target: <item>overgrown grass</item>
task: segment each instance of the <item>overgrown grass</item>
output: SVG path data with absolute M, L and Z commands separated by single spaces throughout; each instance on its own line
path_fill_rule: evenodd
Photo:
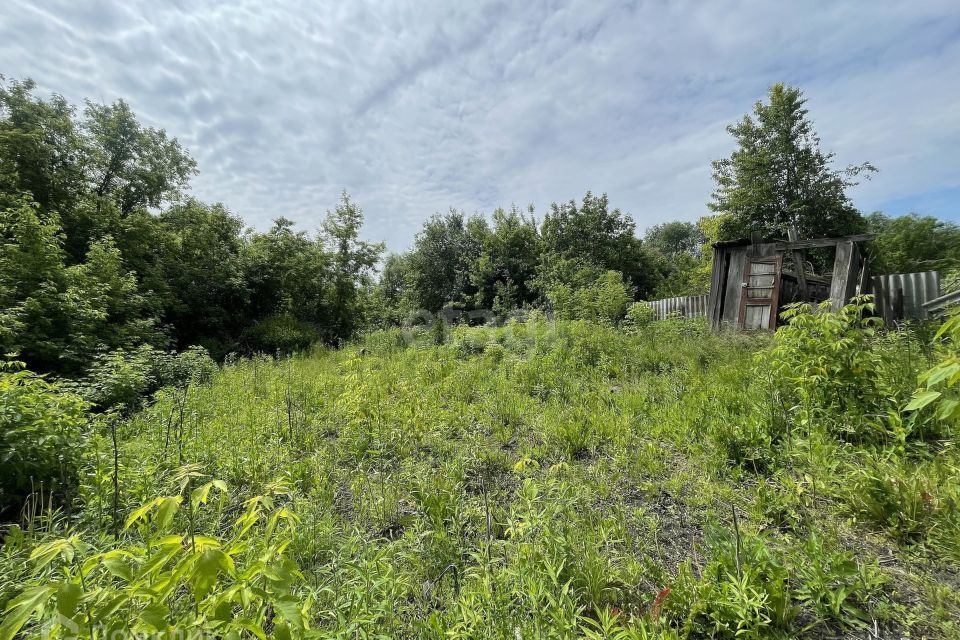
M 950 638 L 959 633 L 960 587 L 952 565 L 959 559 L 957 456 L 948 424 L 919 424 L 905 406 L 934 354 L 912 331 L 888 333 L 860 326 L 860 315 L 815 317 L 800 310 L 801 320 L 777 337 L 709 334 L 699 322 L 672 320 L 620 330 L 581 322 L 547 322 L 541 317 L 499 328 L 458 328 L 440 342 L 431 332 L 378 332 L 343 350 L 319 350 L 285 359 L 242 359 L 222 368 L 210 383 L 163 391 L 149 408 L 120 425 L 116 510 L 110 438 L 97 435 L 86 455 L 79 515 L 46 523 L 46 533 L 8 535 L 0 597 L 56 584 L 31 619 L 54 615 L 66 583 L 77 580 L 78 557 L 89 557 L 88 580 L 73 616 L 80 622 L 148 630 L 181 623 L 223 634 L 318 637 L 534 638 L 864 637 L 866 633 Z M 40 544 L 71 535 L 89 545 L 41 568 L 26 559 Z M 178 536 L 183 552 L 151 575 L 148 562 L 161 533 Z M 168 496 L 180 505 L 167 519 L 144 512 L 123 530 L 136 506 L 154 504 L 157 496 Z M 200 571 L 196 548 L 182 541 L 197 538 L 230 558 Z M 160 598 L 133 591 L 133 584 L 155 589 L 165 570 L 179 576 L 179 586 Z M 126 548 L 130 577 L 94 554 Z M 234 524 L 250 513 L 252 496 L 270 498 L 241 537 Z M 110 594 L 123 601 L 109 611 Z

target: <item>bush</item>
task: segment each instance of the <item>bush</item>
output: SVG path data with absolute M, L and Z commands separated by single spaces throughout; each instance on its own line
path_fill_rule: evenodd
M 250 351 L 271 354 L 289 355 L 296 352 L 306 350 L 314 343 L 319 341 L 321 336 L 315 327 L 290 315 L 272 315 L 257 323 L 247 334 L 247 346 Z
M 647 326 L 653 322 L 655 317 L 655 313 L 652 307 L 646 302 L 634 302 L 628 309 L 622 325 L 630 332 L 634 332 Z
M 87 403 L 79 396 L 61 391 L 57 386 L 22 368 L 22 363 L 5 363 L 0 366 L 0 516 L 7 518 L 21 506 L 26 496 L 32 492 L 41 490 L 62 498 L 70 493 L 77 480 L 77 469 L 84 443 Z
M 617 325 L 624 318 L 632 299 L 632 292 L 620 272 L 610 270 L 595 276 L 589 276 L 585 273 L 580 273 L 572 284 L 563 283 L 552 286 L 548 291 L 547 296 L 551 303 L 558 319 L 578 319 Z
M 208 382 L 217 370 L 217 366 L 203 347 L 193 346 L 180 353 L 160 351 L 148 345 L 142 345 L 135 350 L 117 350 L 98 355 L 81 380 L 64 383 L 66 387 L 81 395 L 99 410 L 118 408 L 129 411 L 140 407 L 145 397 L 157 389 L 166 386 L 185 387 L 192 383 L 198 384 Z

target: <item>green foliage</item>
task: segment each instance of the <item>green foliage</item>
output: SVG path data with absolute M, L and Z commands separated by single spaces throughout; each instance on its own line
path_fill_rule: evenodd
M 956 556 L 955 450 L 917 438 L 852 438 L 846 424 L 876 412 L 858 403 L 830 411 L 817 409 L 808 428 L 798 428 L 802 413 L 779 408 L 795 383 L 772 382 L 770 352 L 779 345 L 769 336 L 711 334 L 700 321 L 674 319 L 651 323 L 635 333 L 584 321 L 550 321 L 532 312 L 527 322 L 485 327 L 455 326 L 439 345 L 428 329 L 367 334 L 358 344 L 276 360 L 267 356 L 235 360 L 207 383 L 160 390 L 142 411 L 116 423 L 119 449 L 115 468 L 111 441 L 95 435 L 84 450 L 73 531 L 44 523 L 13 536 L 1 559 L 0 598 L 17 602 L 4 620 L 27 613 L 32 588 L 72 579 L 90 557 L 83 593 L 103 630 L 119 618 L 140 626 L 159 601 L 164 625 L 228 625 L 252 618 L 273 636 L 288 595 L 264 593 L 258 585 L 244 619 L 235 603 L 229 621 L 216 617 L 214 602 L 235 594 L 267 535 L 267 513 L 245 537 L 251 551 L 230 556 L 236 572 L 219 569 L 214 583 L 200 571 L 196 553 L 228 548 L 249 497 L 266 494 L 301 518 L 282 553 L 303 572 L 290 591 L 312 633 L 336 636 L 447 637 L 794 637 L 864 633 L 875 625 L 884 634 L 951 638 L 952 589 L 930 565 Z M 878 330 L 862 339 L 880 358 L 879 377 L 905 386 L 895 406 L 904 406 L 917 372 L 929 366 L 907 337 Z M 74 554 L 81 559 L 36 573 L 27 556 L 43 545 L 72 536 L 94 547 Z M 173 590 L 129 591 L 153 580 L 144 557 L 159 558 L 168 535 L 180 541 L 165 571 L 176 571 Z M 40 630 L 57 608 L 55 592 L 28 623 L 27 634 Z M 121 528 L 126 514 L 144 518 L 112 541 L 114 499 Z M 236 486 L 237 496 L 223 494 L 199 469 Z M 910 376 L 891 366 L 906 356 L 913 360 Z M 114 563 L 100 555 L 122 550 L 127 569 Z M 121 603 L 115 615 L 96 603 L 100 597 Z M 896 560 L 875 561 L 888 548 L 897 550 Z M 740 515 L 738 525 L 730 521 L 732 502 Z M 826 392 L 813 400 L 835 402 Z
M 587 266 L 576 271 L 569 281 L 552 284 L 547 290 L 547 297 L 557 317 L 561 319 L 576 319 L 607 323 L 616 325 L 624 318 L 633 298 L 631 289 L 619 272 L 613 271 L 599 272 Z
M 57 386 L 22 368 L 22 363 L 6 362 L 0 366 L 0 470 L 0 518 L 13 517 L 27 495 L 35 492 L 56 495 L 61 503 L 76 488 L 79 465 L 84 446 L 84 435 L 87 425 L 87 404 L 78 396 L 61 391 Z
M 306 350 L 313 344 L 320 341 L 321 337 L 315 327 L 292 316 L 286 315 L 275 315 L 266 318 L 255 324 L 247 334 L 247 344 L 250 351 L 271 354 L 289 355 L 296 352 Z
M 906 398 L 901 366 L 909 364 L 901 358 L 913 355 L 919 360 L 909 339 L 902 341 L 880 338 L 881 319 L 868 315 L 873 309 L 873 303 L 861 296 L 837 311 L 831 311 L 828 302 L 815 308 L 809 304 L 790 305 L 781 315 L 788 323 L 778 330 L 770 350 L 758 356 L 758 365 L 771 372 L 773 386 L 779 390 L 781 404 L 801 427 L 808 428 L 817 420 L 839 428 L 841 435 L 862 440 L 886 435 L 884 425 L 874 417 L 898 412 Z M 838 414 L 848 419 L 842 421 L 826 419 Z
M 852 511 L 875 525 L 888 529 L 902 542 L 932 544 L 948 550 L 951 546 L 950 539 L 960 535 L 960 483 L 955 470 L 947 461 L 935 459 L 918 465 L 886 451 L 864 453 L 851 466 L 851 484 L 849 488 L 849 501 Z
M 300 595 L 303 574 L 285 552 L 300 522 L 295 514 L 274 496 L 256 496 L 246 501 L 242 512 L 226 535 L 201 535 L 191 524 L 204 508 L 209 508 L 213 491 L 226 492 L 226 485 L 217 479 L 197 486 L 189 482 L 180 495 L 157 498 L 130 513 L 124 529 L 137 531 L 101 551 L 77 535 L 40 544 L 29 554 L 33 574 L 19 595 L 8 604 L 0 631 L 2 640 L 11 640 L 21 630 L 51 638 L 93 638 L 123 634 L 163 634 L 168 637 L 183 634 L 217 634 L 227 638 L 247 636 L 285 638 L 310 636 L 309 602 Z M 188 511 L 184 529 L 176 526 L 184 510 Z
M 82 378 L 63 382 L 63 386 L 77 393 L 99 410 L 118 409 L 129 411 L 139 408 L 150 393 L 162 387 L 183 388 L 192 384 L 202 384 L 209 382 L 218 367 L 203 347 L 193 346 L 180 353 L 161 351 L 146 344 L 132 349 L 123 349 L 97 354 Z
M 875 212 L 865 218 L 870 232 L 877 235 L 868 246 L 871 254 L 871 269 L 877 273 L 908 273 L 956 268 L 960 265 L 960 226 L 953 223 L 939 220 L 931 216 L 921 216 L 915 213 L 891 218 L 880 212 Z
M 623 327 L 629 331 L 635 332 L 643 330 L 655 320 L 655 313 L 652 307 L 646 302 L 634 302 L 628 308 L 623 323 Z
M 748 237 L 754 231 L 769 237 L 786 237 L 789 226 L 795 226 L 803 237 L 846 235 L 860 230 L 863 225 L 860 215 L 850 202 L 846 190 L 859 174 L 876 170 L 868 162 L 839 170 L 832 168 L 833 154 L 820 151 L 820 141 L 809 118 L 804 99 L 799 89 L 775 83 L 769 90 L 769 103 L 757 101 L 753 114 L 726 128 L 738 144 L 731 157 L 713 162 L 713 175 L 717 186 L 710 207 L 712 211 L 730 215 L 723 232 L 724 237 Z
M 944 427 L 951 433 L 953 428 L 960 424 L 960 309 L 954 309 L 935 335 L 939 352 L 939 362 L 918 377 L 922 387 L 916 391 L 906 409 L 919 412 L 916 416 L 917 420 L 933 422 Z
M 617 271 L 621 273 L 628 286 L 643 297 L 653 289 L 653 260 L 635 233 L 635 224 L 631 218 L 615 208 L 611 210 L 606 194 L 597 197 L 588 192 L 579 205 L 574 201 L 561 204 L 554 203 L 544 218 L 541 228 L 542 255 L 541 263 L 548 271 L 553 263 L 564 260 L 575 260 L 601 271 Z

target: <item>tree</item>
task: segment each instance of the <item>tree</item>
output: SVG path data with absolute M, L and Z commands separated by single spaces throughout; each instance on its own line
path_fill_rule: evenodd
M 564 204 L 552 203 L 550 212 L 546 215 L 541 228 L 541 264 L 538 279 L 542 282 L 541 291 L 545 291 L 544 285 L 549 286 L 550 272 L 556 272 L 551 263 L 573 259 L 587 263 L 603 271 L 612 270 L 620 272 L 638 295 L 645 296 L 652 290 L 657 278 L 652 257 L 644 248 L 641 241 L 635 234 L 635 225 L 632 219 L 618 209 L 610 209 L 606 194 L 596 197 L 588 191 L 579 206 L 572 200 Z
M 66 273 L 67 286 L 63 296 L 69 323 L 69 338 L 60 357 L 72 372 L 83 371 L 97 353 L 121 349 L 128 349 L 148 342 L 162 347 L 167 340 L 156 328 L 156 319 L 150 315 L 144 296 L 138 290 L 135 274 L 124 268 L 121 255 L 111 237 L 107 236 L 91 245 L 84 262 L 67 268 Z
M 373 290 L 371 298 L 370 321 L 372 326 L 382 329 L 401 325 L 417 309 L 412 301 L 413 293 L 410 286 L 410 254 L 394 254 L 387 255 L 377 283 Z
M 110 105 L 101 105 L 87 101 L 84 125 L 90 144 L 89 156 L 91 187 L 99 202 L 106 198 L 116 205 L 122 218 L 140 207 L 159 208 L 162 203 L 178 200 L 188 186 L 190 177 L 196 173 L 196 163 L 182 148 L 177 140 L 168 138 L 165 131 L 141 126 L 126 101 L 120 100 Z
M 891 218 L 880 212 L 875 212 L 867 217 L 868 230 L 877 237 L 868 245 L 872 256 L 871 269 L 879 273 L 907 273 L 931 270 L 950 270 L 960 267 L 960 226 L 928 216 L 921 216 L 915 213 Z
M 492 214 L 493 227 L 491 232 L 483 236 L 481 252 L 471 268 L 470 282 L 477 289 L 474 299 L 476 307 L 504 313 L 531 303 L 536 299 L 532 284 L 539 260 L 537 227 L 533 219 L 526 219 L 515 206 L 508 211 L 498 207 Z
M 32 93 L 36 85 L 32 80 L 19 81 L 13 80 L 6 86 L 0 81 L 0 195 L 28 194 L 42 213 L 55 212 L 62 214 L 72 208 L 83 189 L 83 140 L 73 121 L 74 109 L 62 96 L 55 95 L 48 101 L 37 98 Z
M 8 206 L 0 206 L 0 349 L 3 355 L 16 353 L 23 359 L 40 364 L 46 370 L 59 364 L 59 356 L 64 347 L 68 325 L 62 296 L 67 280 L 62 249 L 59 236 L 60 228 L 56 220 L 42 220 L 38 205 L 24 195 L 15 200 L 10 198 Z
M 655 225 L 647 230 L 643 239 L 648 248 L 658 251 L 665 256 L 672 257 L 682 253 L 696 258 L 700 256 L 703 246 L 706 242 L 706 237 L 698 225 L 692 222 L 673 221 Z
M 436 312 L 449 305 L 469 307 L 477 291 L 470 279 L 471 268 L 481 254 L 484 239 L 490 232 L 485 220 L 479 216 L 466 217 L 462 212 L 452 210 L 444 216 L 437 214 L 424 223 L 424 227 L 417 235 L 409 259 L 409 272 L 413 303 L 417 308 Z
M 328 339 L 349 339 L 363 324 L 366 311 L 362 304 L 362 292 L 368 287 L 370 274 L 384 248 L 384 243 L 368 243 L 359 239 L 359 233 L 363 223 L 363 210 L 343 191 L 339 202 L 333 211 L 328 211 L 320 233 L 323 244 L 331 256 L 331 290 L 328 302 L 329 325 Z
M 249 292 L 244 277 L 242 221 L 220 204 L 208 205 L 192 199 L 165 209 L 157 218 L 160 227 L 156 234 L 164 242 L 156 248 L 164 252 L 159 256 L 146 254 L 138 264 L 145 274 L 149 272 L 143 260 L 155 260 L 164 286 L 169 293 L 165 301 L 162 319 L 173 326 L 179 347 L 201 344 L 217 357 L 224 355 L 231 345 L 231 341 L 249 320 L 248 310 Z M 150 285 L 152 281 L 143 279 L 142 285 Z
M 855 184 L 858 176 L 876 170 L 869 162 L 838 170 L 832 167 L 834 154 L 820 151 L 820 140 L 813 128 L 801 90 L 777 83 L 769 89 L 769 103 L 756 102 L 752 117 L 748 114 L 739 122 L 726 128 L 738 144 L 730 157 L 713 162 L 713 176 L 717 186 L 709 206 L 713 212 L 731 214 L 723 233 L 725 237 L 745 237 L 756 231 L 768 236 L 786 237 L 791 224 L 805 237 L 844 235 L 863 230 L 863 220 L 846 195 L 846 188 Z

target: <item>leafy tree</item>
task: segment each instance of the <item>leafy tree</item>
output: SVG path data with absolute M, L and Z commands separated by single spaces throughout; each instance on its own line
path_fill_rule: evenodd
M 489 231 L 486 221 L 479 216 L 466 217 L 462 212 L 452 210 L 444 216 L 437 214 L 424 223 L 424 227 L 417 235 L 409 260 L 409 272 L 413 303 L 417 308 L 435 312 L 451 304 L 465 307 L 476 294 L 476 288 L 470 281 L 470 270 L 481 253 L 484 240 Z
M 665 256 L 671 257 L 681 254 L 687 254 L 695 258 L 700 256 L 707 239 L 702 230 L 695 222 L 672 221 L 652 226 L 645 232 L 644 241 L 648 247 L 659 252 Z
M 576 319 L 613 324 L 617 324 L 624 318 L 633 299 L 633 292 L 621 273 L 611 270 L 599 272 L 592 267 L 585 267 L 576 271 L 571 283 L 557 282 L 547 290 L 547 297 L 558 319 Z
M 509 311 L 534 302 L 536 294 L 533 289 L 533 282 L 539 261 L 538 234 L 533 218 L 527 220 L 515 206 L 508 211 L 498 208 L 492 214 L 493 227 L 491 232 L 483 236 L 481 251 L 471 270 L 470 279 L 477 292 L 474 299 L 478 308 L 491 309 L 498 313 Z
M 156 329 L 156 319 L 150 316 L 144 296 L 139 292 L 135 275 L 124 268 L 121 255 L 110 236 L 91 245 L 84 262 L 67 268 L 66 273 L 67 286 L 64 295 L 64 307 L 69 319 L 69 339 L 60 358 L 72 369 L 79 372 L 99 352 L 131 347 L 150 342 L 161 344 L 166 341 Z
M 59 238 L 60 228 L 56 220 L 42 220 L 36 203 L 22 196 L 7 207 L 0 209 L 0 348 L 3 354 L 16 353 L 23 359 L 39 364 L 44 370 L 56 366 L 67 339 L 68 325 L 62 294 L 66 286 L 67 276 L 63 261 L 64 257 Z
M 122 217 L 137 209 L 143 207 L 158 208 L 163 202 L 179 200 L 188 185 L 190 177 L 196 172 L 196 163 L 181 147 L 177 140 L 168 138 L 165 131 L 141 126 L 127 103 L 121 100 L 111 105 L 99 105 L 88 101 L 85 113 L 84 129 L 88 132 L 90 143 L 89 160 L 92 164 L 90 176 L 94 193 L 99 202 L 106 198 L 115 203 Z
M 244 277 L 243 239 L 241 235 L 242 222 L 221 205 L 207 205 L 193 200 L 166 209 L 159 217 L 160 228 L 157 232 L 167 244 L 159 262 L 163 280 L 169 293 L 162 318 L 174 327 L 176 339 L 180 347 L 201 343 L 218 357 L 223 356 L 231 339 L 244 325 L 248 318 L 246 313 L 249 293 Z
M 632 219 L 615 208 L 611 210 L 607 195 L 595 196 L 588 191 L 579 206 L 574 200 L 564 204 L 553 203 L 543 222 L 541 232 L 542 251 L 541 256 L 541 276 L 551 270 L 551 264 L 560 260 L 578 259 L 602 270 L 618 270 L 639 295 L 647 295 L 652 289 L 656 279 L 653 261 L 635 233 L 635 225 Z
M 0 75 L 0 198 L 12 195 L 28 194 L 42 212 L 58 212 L 62 215 L 70 210 L 83 190 L 83 138 L 73 121 L 74 110 L 62 96 L 55 95 L 48 101 L 36 98 L 33 94 L 36 84 L 31 80 L 20 81 L 12 80 L 5 86 Z
M 384 248 L 384 243 L 368 243 L 359 239 L 359 233 L 363 223 L 363 211 L 357 204 L 351 201 L 349 195 L 344 191 L 336 208 L 328 212 L 322 227 L 321 239 L 331 258 L 331 288 L 328 298 L 328 338 L 350 338 L 363 324 L 366 311 L 363 306 L 363 292 L 369 283 L 370 275 Z
M 316 320 L 322 313 L 323 297 L 330 271 L 329 256 L 303 231 L 295 231 L 293 221 L 279 217 L 268 232 L 250 234 L 244 253 L 245 280 L 250 291 L 249 315 L 255 320 L 271 314 L 288 314 L 304 320 Z
M 400 325 L 416 310 L 412 301 L 413 293 L 410 287 L 410 254 L 390 254 L 385 259 L 378 283 L 373 290 L 371 301 L 371 315 L 370 320 L 373 327 L 384 328 Z
M 869 230 L 877 236 L 869 245 L 872 256 L 871 270 L 880 273 L 907 273 L 931 270 L 948 270 L 960 267 L 960 226 L 928 216 L 921 216 L 915 213 L 891 218 L 880 212 L 875 212 L 866 218 Z
M 705 293 L 709 286 L 709 279 L 704 277 L 703 262 L 710 262 L 709 247 L 705 248 L 708 239 L 699 223 L 673 221 L 656 225 L 648 229 L 644 237 L 644 244 L 654 252 L 661 277 L 657 283 L 652 297 L 658 299 L 670 297 Z
M 786 237 L 788 228 L 794 224 L 801 235 L 808 237 L 843 235 L 860 231 L 864 227 L 860 214 L 853 206 L 846 193 L 847 187 L 856 184 L 856 177 L 876 170 L 870 163 L 852 165 L 839 170 L 832 167 L 834 154 L 820 150 L 820 139 L 814 130 L 800 89 L 776 83 L 769 89 L 769 103 L 757 101 L 752 115 L 745 115 L 741 121 L 726 128 L 738 144 L 731 157 L 713 162 L 713 176 L 717 186 L 709 206 L 713 211 L 731 215 L 723 232 L 724 237 L 745 237 L 755 230 L 769 236 Z

